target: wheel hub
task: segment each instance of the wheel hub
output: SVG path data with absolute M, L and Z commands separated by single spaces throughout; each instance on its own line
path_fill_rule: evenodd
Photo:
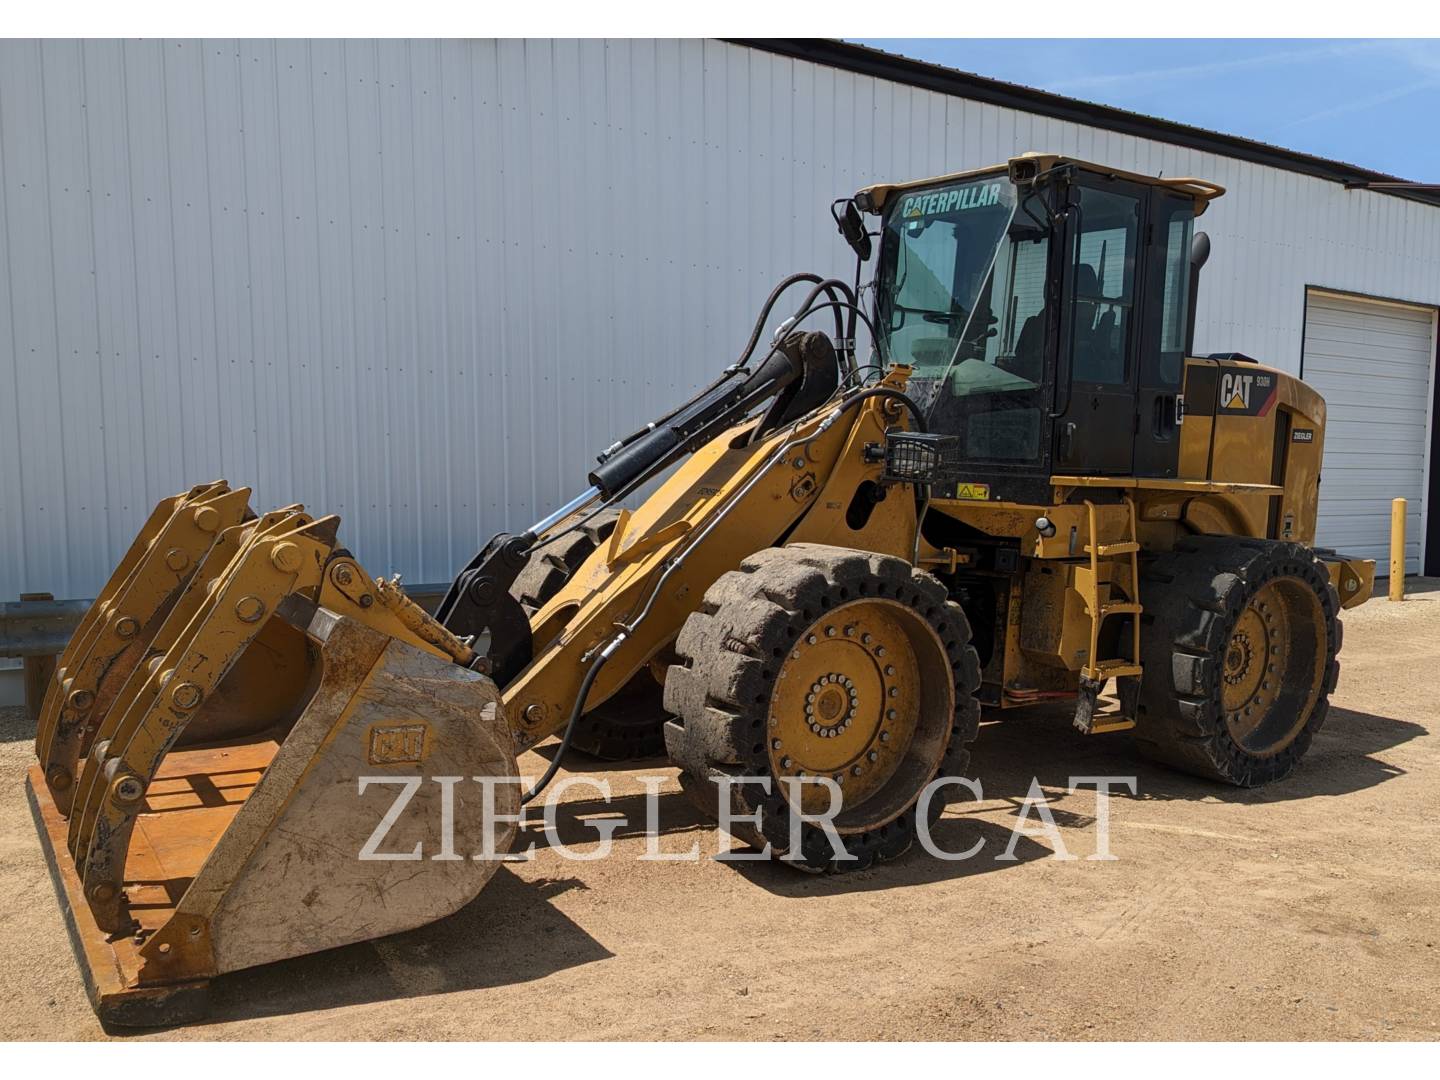
M 1305 721 L 1324 676 L 1324 615 L 1312 590 L 1289 578 L 1276 578 L 1258 588 L 1237 618 L 1223 654 L 1221 702 L 1226 724 L 1233 739 L 1249 753 L 1264 756 L 1280 752 L 1291 743 Z
M 836 671 L 823 676 L 813 684 L 806 698 L 805 711 L 811 732 L 823 738 L 837 737 L 849 727 L 858 710 L 859 699 L 853 681 Z
M 1238 629 L 1232 637 L 1226 656 L 1224 678 L 1227 685 L 1234 686 L 1242 682 L 1250 668 L 1253 658 L 1253 650 L 1247 633 Z
M 853 601 L 837 608 L 808 627 L 792 645 L 778 672 L 769 714 L 769 758 L 776 778 L 829 779 L 839 785 L 846 810 L 876 795 L 895 774 L 915 736 L 922 700 L 922 665 L 910 640 L 922 624 L 918 616 L 900 605 L 879 599 Z M 809 813 L 823 812 L 830 804 L 829 790 L 821 783 L 804 783 L 799 788 L 802 808 Z M 926 678 L 950 679 L 948 666 L 924 673 Z M 943 662 L 943 652 L 928 661 L 931 665 Z
M 1237 620 L 1226 649 L 1223 674 L 1222 702 L 1227 721 L 1235 738 L 1241 742 L 1249 737 L 1268 714 L 1279 689 L 1279 681 L 1275 676 L 1277 665 L 1284 663 L 1288 639 L 1283 607 L 1262 588 L 1254 595 Z

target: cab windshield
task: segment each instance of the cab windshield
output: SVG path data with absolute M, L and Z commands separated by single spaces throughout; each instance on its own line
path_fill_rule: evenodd
M 1049 231 L 1017 207 L 1016 189 L 1002 173 L 954 184 L 904 192 L 894 197 L 884 221 L 878 284 L 878 303 L 889 360 L 913 366 L 910 391 L 926 412 L 932 431 L 959 436 L 967 459 L 1019 462 L 1037 461 L 1040 454 L 1046 330 Z

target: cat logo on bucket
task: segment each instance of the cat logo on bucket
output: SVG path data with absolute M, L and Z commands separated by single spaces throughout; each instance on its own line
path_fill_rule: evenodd
M 421 762 L 425 756 L 426 724 L 377 725 L 371 728 L 369 734 L 368 762 L 372 765 L 412 764 Z

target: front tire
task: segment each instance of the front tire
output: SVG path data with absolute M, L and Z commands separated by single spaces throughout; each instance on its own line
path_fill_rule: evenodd
M 735 816 L 758 814 L 758 825 L 736 822 L 735 836 L 760 848 L 768 843 L 791 864 L 816 873 L 860 869 L 908 850 L 916 835 L 917 798 L 936 775 L 963 775 L 979 722 L 979 665 L 966 618 L 939 581 L 898 558 L 809 543 L 761 551 L 715 581 L 675 644 L 680 663 L 670 668 L 665 687 L 667 750 L 682 770 L 682 783 L 703 811 L 714 817 L 729 780 L 728 795 Z M 798 783 L 804 812 L 824 812 L 831 798 L 822 776 L 838 785 L 843 807 L 833 820 L 847 858 L 840 857 L 823 828 L 802 824 L 798 851 L 792 851 L 790 783 Z M 940 816 L 944 799 L 936 796 L 929 805 L 927 826 Z
M 1172 551 L 1156 557 L 1142 572 L 1142 663 L 1134 737 L 1137 748 L 1146 756 L 1191 773 L 1251 788 L 1285 778 L 1295 769 L 1324 722 L 1338 676 L 1341 627 L 1338 619 L 1339 601 L 1323 562 L 1308 548 L 1294 543 L 1232 537 L 1197 536 L 1183 540 Z

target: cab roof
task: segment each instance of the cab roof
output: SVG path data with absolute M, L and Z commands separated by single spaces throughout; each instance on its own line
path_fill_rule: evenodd
M 1004 164 L 899 183 L 882 183 L 861 188 L 857 195 L 866 195 L 875 212 L 882 212 L 891 194 L 979 177 L 1005 170 L 1014 177 L 1018 168 L 1032 175 L 1042 174 L 1060 166 L 1069 165 L 1088 172 L 1136 183 L 1165 188 L 1194 198 L 1196 216 L 1203 212 L 1211 201 L 1224 195 L 1226 188 L 1212 182 L 1192 177 L 1165 178 L 1146 175 L 1084 161 L 1063 155 L 1030 151 L 1012 158 Z

